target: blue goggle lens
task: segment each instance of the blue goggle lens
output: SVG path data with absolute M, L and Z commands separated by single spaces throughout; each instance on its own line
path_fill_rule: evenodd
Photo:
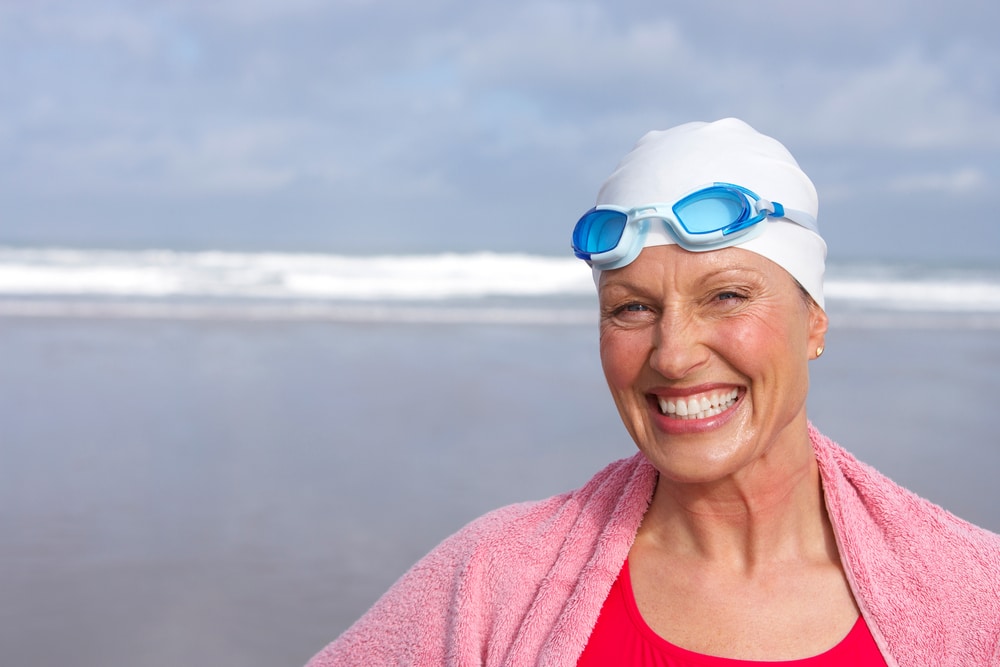
M 754 212 L 746 196 L 727 188 L 713 187 L 696 192 L 682 199 L 672 207 L 676 219 L 689 234 L 702 234 L 723 231 L 731 227 L 738 228 L 752 216 Z
M 586 258 L 590 255 L 606 252 L 615 248 L 620 241 L 629 217 L 623 212 L 612 210 L 600 210 L 592 209 L 579 220 L 573 232 L 573 246 L 577 255 Z

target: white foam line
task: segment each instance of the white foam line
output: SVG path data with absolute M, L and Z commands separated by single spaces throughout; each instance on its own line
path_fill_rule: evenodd
M 929 313 L 907 313 L 895 311 L 894 312 L 848 313 L 830 314 L 830 329 L 897 329 L 901 328 L 927 330 L 967 330 L 1000 331 L 1000 314 L 994 313 L 941 312 Z
M 0 299 L 0 317 L 15 318 L 118 319 L 140 320 L 147 319 L 191 321 L 319 321 L 357 323 L 539 325 L 597 325 L 597 309 L 485 307 L 466 306 L 442 307 L 360 304 L 309 303 L 240 303 L 160 301 L 133 301 Z M 895 311 L 831 313 L 831 329 L 878 329 L 967 330 L 1000 331 L 1000 313 L 910 313 Z
M 157 319 L 199 321 L 228 320 L 251 321 L 323 321 L 357 323 L 455 324 L 571 325 L 596 324 L 596 313 L 588 309 L 498 308 L 452 307 L 422 307 L 383 305 L 305 304 L 251 304 L 213 303 L 80 301 L 52 300 L 0 300 L 0 317 L 22 318 L 117 319 Z

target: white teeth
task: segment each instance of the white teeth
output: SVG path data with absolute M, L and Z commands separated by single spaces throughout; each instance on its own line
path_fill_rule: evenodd
M 739 394 L 737 388 L 721 393 L 715 392 L 688 399 L 658 399 L 660 411 L 665 415 L 675 418 L 686 419 L 702 419 L 714 416 L 723 412 L 734 404 Z

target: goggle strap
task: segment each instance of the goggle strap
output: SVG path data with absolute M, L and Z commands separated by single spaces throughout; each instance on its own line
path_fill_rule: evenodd
M 781 204 L 772 202 L 763 198 L 757 198 L 756 205 L 758 212 L 764 212 L 771 217 L 783 217 L 783 208 Z
M 758 211 L 765 211 L 768 217 L 781 218 L 785 218 L 815 233 L 819 233 L 817 221 L 815 217 L 804 211 L 786 208 L 781 204 L 777 202 L 772 202 L 763 198 L 759 198 L 756 203 Z
M 783 213 L 780 217 L 783 217 L 819 235 L 819 230 L 817 221 L 815 217 L 809 213 L 804 211 L 782 207 Z M 776 210 L 775 217 L 779 217 Z

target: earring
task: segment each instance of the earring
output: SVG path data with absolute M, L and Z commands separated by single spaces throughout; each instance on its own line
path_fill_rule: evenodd
M 823 353 L 825 349 L 824 346 L 818 346 L 816 350 L 816 358 L 819 358 Z

